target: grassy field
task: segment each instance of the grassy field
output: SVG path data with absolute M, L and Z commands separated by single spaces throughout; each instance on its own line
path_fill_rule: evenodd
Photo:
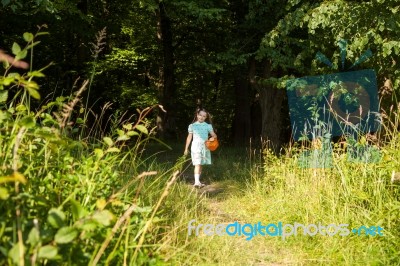
M 162 145 L 147 138 L 151 134 L 145 121 L 134 124 L 123 122 L 115 132 L 96 141 L 74 139 L 62 134 L 63 128 L 56 129 L 30 121 L 35 117 L 22 109 L 15 116 L 7 109 L 8 118 L 1 120 L 4 130 L 1 136 L 0 210 L 3 214 L 0 219 L 0 261 L 2 265 L 260 265 L 400 265 L 399 239 L 400 189 L 398 181 L 391 181 L 400 170 L 400 134 L 393 129 L 380 147 L 381 159 L 376 163 L 365 163 L 349 161 L 343 149 L 336 147 L 332 151 L 332 168 L 302 168 L 299 162 L 304 149 L 299 146 L 291 147 L 281 156 L 274 155 L 267 149 L 262 151 L 223 145 L 213 155 L 213 165 L 204 167 L 202 181 L 208 185 L 201 189 L 193 188 L 193 169 L 189 159 L 182 156 L 184 143 Z M 351 234 L 344 236 L 303 235 L 301 228 L 297 236 L 254 236 L 250 241 L 247 234 L 239 236 L 208 236 L 203 233 L 188 235 L 188 223 L 195 219 L 194 224 L 228 224 L 236 222 L 243 224 L 268 223 L 337 225 L 348 224 L 349 231 L 364 225 L 382 227 L 384 236 L 372 236 Z M 48 117 L 47 123 L 58 123 Z
M 333 156 L 333 167 L 324 169 L 308 169 L 299 167 L 299 151 L 292 150 L 284 156 L 278 157 L 268 152 L 264 152 L 262 161 L 258 154 L 249 150 L 224 147 L 213 156 L 214 164 L 206 169 L 203 175 L 208 186 L 200 190 L 193 189 L 185 179 L 178 183 L 170 196 L 174 198 L 175 193 L 187 195 L 189 199 L 183 199 L 175 202 L 174 221 L 164 239 L 169 239 L 160 249 L 165 259 L 172 264 L 228 265 L 400 265 L 400 253 L 398 249 L 400 236 L 399 218 L 400 214 L 400 185 L 391 182 L 392 172 L 400 170 L 400 162 L 395 158 L 400 158 L 399 135 L 381 149 L 382 157 L 381 162 L 368 164 L 349 162 L 345 153 L 334 151 Z M 188 236 L 188 222 L 196 218 L 195 224 L 228 224 L 237 221 L 242 224 L 260 222 L 265 225 L 270 223 L 331 225 L 347 224 L 350 231 L 363 225 L 369 227 L 374 226 L 383 228 L 383 236 L 366 235 L 364 230 L 358 235 L 351 232 L 346 236 L 335 235 L 331 236 L 318 234 L 314 236 L 303 235 L 301 228 L 297 236 L 280 237 L 262 236 L 255 236 L 250 240 L 246 240 L 246 236 L 208 236 L 203 233 Z M 192 167 L 183 176 L 188 175 L 188 179 L 192 178 Z M 180 151 L 178 144 L 176 149 Z

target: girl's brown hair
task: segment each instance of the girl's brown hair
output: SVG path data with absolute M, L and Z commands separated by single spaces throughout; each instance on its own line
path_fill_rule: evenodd
M 205 110 L 207 109 L 201 108 L 197 108 L 195 112 L 193 121 L 191 122 L 193 123 L 197 121 L 197 115 L 201 112 L 203 111 L 204 112 L 207 114 L 206 122 L 209 122 L 207 123 L 212 124 L 212 120 L 211 115 L 208 111 Z

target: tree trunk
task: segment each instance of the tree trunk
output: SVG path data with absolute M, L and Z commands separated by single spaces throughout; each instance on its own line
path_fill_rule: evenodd
M 261 140 L 262 124 L 260 102 L 260 98 L 259 93 L 255 93 L 257 94 L 253 96 L 252 102 L 250 107 L 250 111 L 251 131 L 250 136 L 252 140 L 252 145 L 259 146 L 261 147 Z M 249 83 L 252 88 L 254 88 L 253 92 L 254 91 L 256 92 L 260 90 L 258 85 L 254 82 L 256 74 L 256 62 L 255 58 L 251 58 L 249 61 L 248 75 L 249 79 Z
M 243 71 L 237 70 L 235 76 L 235 80 L 234 84 L 235 88 L 235 112 L 233 126 L 233 133 L 234 141 L 235 145 L 245 145 L 249 143 L 250 134 L 251 130 L 250 109 L 250 95 L 249 91 L 250 87 L 248 78 L 240 73 Z
M 160 110 L 157 119 L 158 134 L 162 137 L 169 137 L 174 136 L 176 132 L 175 119 L 175 112 L 174 108 L 175 104 L 175 93 L 176 89 L 175 84 L 175 76 L 174 51 L 172 41 L 172 35 L 171 22 L 165 11 L 165 7 L 163 2 L 160 2 L 157 12 L 158 22 L 158 38 L 162 46 L 163 57 L 162 64 L 160 67 L 160 102 L 166 112 Z
M 89 50 L 85 43 L 84 36 L 83 36 L 79 33 L 78 33 L 75 40 L 76 42 L 75 44 L 76 48 L 74 49 L 76 52 L 76 56 L 77 60 L 76 65 L 79 75 L 84 72 L 85 64 L 85 62 L 87 62 L 89 56 L 88 54 L 88 50 Z M 89 8 L 88 1 L 89 0 L 81 0 L 77 5 L 78 9 L 86 16 L 88 13 Z
M 260 86 L 252 75 L 252 83 L 256 83 L 259 88 L 260 94 L 260 103 L 262 118 L 262 124 L 261 135 L 268 148 L 271 148 L 276 154 L 280 153 L 283 145 L 287 140 L 288 137 L 287 132 L 287 118 L 288 116 L 287 99 L 286 93 L 284 89 L 278 89 L 271 86 Z M 263 79 L 271 77 L 271 63 L 268 59 L 263 62 L 263 72 L 261 76 Z

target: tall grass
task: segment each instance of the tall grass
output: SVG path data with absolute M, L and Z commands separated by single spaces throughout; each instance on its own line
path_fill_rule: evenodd
M 184 160 L 178 160 L 167 167 L 142 157 L 144 148 L 154 133 L 145 117 L 152 109 L 147 108 L 137 114 L 136 119 L 116 117 L 109 121 L 111 130 L 107 132 L 102 126 L 103 113 L 98 116 L 93 130 L 88 130 L 83 126 L 89 110 L 80 118 L 75 108 L 81 100 L 82 94 L 89 82 L 85 80 L 74 95 L 59 98 L 40 106 L 38 110 L 30 110 L 30 97 L 40 99 L 36 79 L 44 76 L 41 70 L 20 74 L 11 72 L 11 68 L 7 67 L 3 76 L 0 76 L 0 129 L 0 227 L 0 265 L 145 265 L 162 263 L 161 248 L 171 242 L 173 238 L 164 236 L 174 228 L 167 225 L 177 207 L 170 198 L 171 193 L 190 203 L 189 193 L 176 191 L 175 183 Z M 16 43 L 13 47 L 13 53 L 21 60 L 36 43 L 35 39 L 43 33 L 23 34 L 27 44 L 23 49 Z M 9 90 L 16 90 L 16 97 L 8 100 Z
M 332 168 L 301 168 L 301 154 L 310 149 L 297 145 L 288 148 L 284 156 L 276 156 L 269 149 L 264 150 L 262 166 L 259 161 L 250 160 L 253 156 L 240 157 L 236 157 L 234 151 L 223 151 L 215 157 L 213 168 L 208 171 L 215 178 L 211 181 L 220 185 L 227 192 L 220 196 L 204 194 L 200 197 L 202 211 L 196 216 L 188 216 L 183 209 L 178 219 L 182 224 L 182 235 L 178 236 L 175 246 L 185 247 L 175 257 L 175 263 L 206 265 L 388 265 L 400 265 L 400 228 L 399 224 L 400 210 L 400 183 L 393 177 L 395 172 L 400 172 L 400 134 L 398 130 L 400 114 L 399 109 L 392 109 L 392 114 L 384 116 L 383 129 L 374 143 L 382 155 L 379 162 L 369 163 L 349 159 L 347 151 L 342 145 L 332 144 Z M 348 224 L 349 236 L 303 235 L 301 228 L 296 236 L 290 236 L 286 238 L 257 235 L 248 242 L 244 236 L 207 236 L 203 234 L 187 236 L 188 222 L 195 218 L 198 224 L 212 224 L 237 222 L 254 224 L 260 222 L 265 225 L 270 223 L 331 225 Z M 383 228 L 383 236 L 366 235 L 365 230 L 355 233 L 350 232 L 354 228 L 359 228 L 364 225 L 368 227 L 379 226 Z M 355 145 L 366 145 L 361 137 Z

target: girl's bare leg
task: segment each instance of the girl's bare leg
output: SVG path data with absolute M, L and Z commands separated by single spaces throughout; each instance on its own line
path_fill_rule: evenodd
M 201 165 L 195 165 L 194 172 L 194 174 L 201 174 Z
M 202 169 L 202 166 L 200 165 L 195 165 L 194 172 L 195 181 L 195 185 L 199 185 L 200 183 L 200 177 Z

